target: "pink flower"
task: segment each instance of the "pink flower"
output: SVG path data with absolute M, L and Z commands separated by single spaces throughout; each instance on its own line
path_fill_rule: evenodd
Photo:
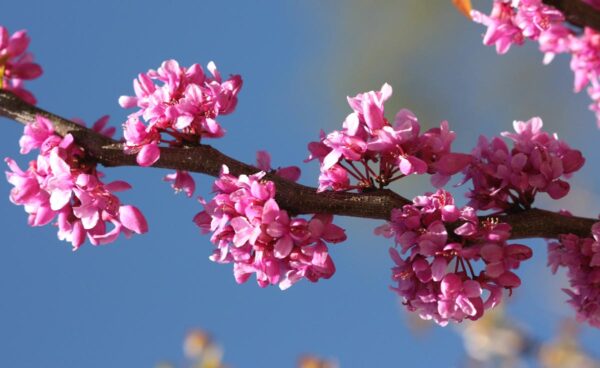
M 483 24 L 487 27 L 487 31 L 484 36 L 483 41 L 484 45 L 495 45 L 497 53 L 502 54 L 506 53 L 512 44 L 522 45 L 524 41 L 524 35 L 514 21 L 516 13 L 511 5 L 509 0 L 495 0 L 491 14 L 488 16 L 476 10 L 472 10 L 471 17 L 475 22 Z
M 548 263 L 554 274 L 559 267 L 566 267 L 570 285 L 570 289 L 562 289 L 571 299 L 567 302 L 575 308 L 578 322 L 584 321 L 595 327 L 600 327 L 600 221 L 592 226 L 590 237 L 580 238 L 572 234 L 566 234 L 560 235 L 558 242 L 548 242 Z
M 441 325 L 445 325 L 450 321 L 475 320 L 480 318 L 486 310 L 493 307 L 500 301 L 502 288 L 512 290 L 520 285 L 520 278 L 511 271 L 519 267 L 520 262 L 530 258 L 532 253 L 530 248 L 522 245 L 506 243 L 510 235 L 510 225 L 490 220 L 480 223 L 473 209 L 469 207 L 457 208 L 452 197 L 447 191 L 439 190 L 436 192 L 414 198 L 412 205 L 406 205 L 401 209 L 394 209 L 389 223 L 376 229 L 374 233 L 388 237 L 394 237 L 396 244 L 400 246 L 400 253 L 395 249 L 390 249 L 390 254 L 396 265 L 392 270 L 392 278 L 398 285 L 393 288 L 403 299 L 403 303 L 409 310 L 418 312 L 420 317 L 427 320 L 431 319 Z M 472 262 L 483 261 L 484 269 L 476 274 Z M 455 228 L 452 235 L 448 233 L 447 224 Z M 459 227 L 457 221 L 463 222 Z
M 105 244 L 116 240 L 120 233 L 129 236 L 133 233 L 146 233 L 148 228 L 145 218 L 136 207 L 121 204 L 119 199 L 112 193 L 129 189 L 130 185 L 122 181 L 117 181 L 105 184 L 99 179 L 102 175 L 93 164 L 86 160 L 84 151 L 74 143 L 73 137 L 69 135 L 62 138 L 55 134 L 51 122 L 38 115 L 35 122 L 25 127 L 24 134 L 20 141 L 22 153 L 36 149 L 40 151 L 36 161 L 31 161 L 26 171 L 21 170 L 12 159 L 5 159 L 11 171 L 7 172 L 7 179 L 14 187 L 11 191 L 10 199 L 13 203 L 24 206 L 25 210 L 29 215 L 28 223 L 32 226 L 42 226 L 57 218 L 58 238 L 71 242 L 75 251 L 83 244 L 86 238 L 94 245 Z M 94 130 L 110 133 L 110 129 L 105 129 L 106 119 L 102 118 L 94 126 Z
M 21 148 L 20 153 L 25 155 L 34 149 L 40 149 L 45 141 L 50 137 L 54 135 L 54 129 L 51 122 L 47 119 L 39 115 L 38 115 L 33 123 L 25 125 L 24 131 L 23 135 L 19 141 L 19 144 Z
M 252 274 L 256 275 L 257 283 L 262 287 L 278 284 L 281 289 L 286 289 L 304 277 L 312 282 L 331 277 L 336 272 L 325 242 L 336 243 L 346 240 L 344 230 L 333 224 L 331 215 L 315 215 L 310 219 L 290 217 L 287 211 L 280 208 L 275 199 L 276 192 L 274 182 L 264 180 L 264 171 L 248 176 L 243 174 L 238 177 L 229 174 L 228 168 L 224 166 L 220 176 L 215 182 L 214 189 L 217 194 L 209 203 L 201 200 L 204 210 L 195 216 L 194 221 L 201 229 L 203 233 L 212 233 L 211 240 L 217 247 L 210 259 L 219 263 L 234 263 L 234 277 L 238 283 L 246 282 Z M 264 153 L 259 153 L 259 166 L 270 169 L 270 157 Z
M 198 144 L 202 137 L 217 138 L 226 134 L 216 119 L 219 115 L 225 115 L 233 112 L 237 103 L 237 96 L 242 86 L 242 78 L 236 74 L 224 82 L 213 61 L 207 66 L 213 77 L 206 76 L 200 65 L 194 64 L 188 68 L 182 67 L 174 60 L 167 60 L 157 69 L 140 74 L 134 81 L 135 96 L 121 96 L 118 103 L 125 108 L 139 107 L 138 111 L 130 115 L 124 127 L 126 144 L 125 149 L 128 153 L 137 154 L 137 162 L 142 166 L 149 166 L 158 160 L 160 153 L 158 146 L 159 142 L 165 142 L 172 146 L 180 146 L 186 144 Z M 169 135 L 174 139 L 168 142 L 163 135 Z M 146 121 L 146 125 L 140 121 L 140 117 Z
M 317 158 L 320 163 L 319 192 L 330 188 L 336 191 L 355 190 L 361 191 L 377 186 L 381 188 L 407 175 L 428 173 L 432 175 L 432 183 L 439 187 L 445 184 L 451 176 L 463 170 L 472 160 L 470 155 L 451 152 L 451 145 L 456 135 L 450 130 L 447 122 L 442 122 L 439 128 L 432 128 L 421 135 L 418 120 L 413 113 L 405 109 L 399 111 L 392 125 L 384 115 L 384 103 L 391 96 L 392 88 L 385 83 L 381 90 L 362 93 L 352 98 L 348 96 L 348 102 L 354 111 L 344 120 L 342 131 L 334 131 L 326 135 L 321 131 L 319 142 L 311 142 L 308 146 L 310 155 L 306 162 Z M 350 183 L 351 178 L 355 179 L 357 183 Z
M 571 188 L 565 180 L 573 173 L 581 168 L 585 161 L 580 151 L 572 149 L 564 142 L 558 139 L 556 134 L 552 135 L 542 130 L 543 124 L 540 118 L 535 117 L 526 122 L 515 121 L 514 126 L 516 133 L 504 132 L 503 136 L 511 139 L 514 143 L 514 147 L 510 151 L 507 144 L 499 138 L 494 138 L 490 141 L 484 137 L 480 137 L 478 144 L 472 153 L 475 160 L 465 171 L 466 175 L 464 181 L 472 180 L 473 188 L 468 195 L 471 199 L 469 204 L 478 209 L 507 209 L 512 207 L 529 208 L 532 204 L 537 193 L 546 192 L 553 199 L 563 198 Z
M 275 170 L 274 169 L 275 174 L 285 179 L 295 182 L 299 180 L 301 173 L 300 167 L 294 166 L 290 166 L 288 167 L 281 167 Z M 266 151 L 257 151 L 256 156 L 257 166 L 261 171 L 268 172 L 272 171 L 271 164 L 271 158 L 270 154 Z
M 195 190 L 195 181 L 187 171 L 177 170 L 175 173 L 169 174 L 164 177 L 163 180 L 172 182 L 171 186 L 177 193 L 183 191 L 188 197 L 192 197 Z
M 136 160 L 140 166 L 150 166 L 156 162 L 159 159 L 160 153 L 158 146 L 160 135 L 155 131 L 150 131 L 139 121 L 138 117 L 133 116 L 129 118 L 124 125 L 125 151 L 128 153 L 137 153 Z
M 594 102 L 589 108 L 597 114 L 598 125 L 600 128 L 600 119 L 597 89 L 598 79 L 600 75 L 600 36 L 597 31 L 586 27 L 580 34 L 565 24 L 565 16 L 557 9 L 544 3 L 540 0 L 494 0 L 493 9 L 489 16 L 473 10 L 471 15 L 474 21 L 487 26 L 487 31 L 484 37 L 484 44 L 489 45 L 495 44 L 497 52 L 501 54 L 506 53 L 512 44 L 522 44 L 526 38 L 538 41 L 540 49 L 544 54 L 544 63 L 548 64 L 553 60 L 556 54 L 568 53 L 572 56 L 570 66 L 574 74 L 574 91 L 578 92 L 589 86 L 588 93 Z M 597 0 L 585 0 L 592 6 L 598 6 Z
M 35 105 L 37 102 L 34 96 L 30 92 L 23 88 L 24 81 L 38 78 L 43 72 L 39 64 L 33 62 L 33 55 L 26 51 L 30 41 L 26 31 L 22 30 L 16 32 L 9 37 L 8 29 L 0 25 L 0 89 L 4 89 L 9 90 L 28 103 Z

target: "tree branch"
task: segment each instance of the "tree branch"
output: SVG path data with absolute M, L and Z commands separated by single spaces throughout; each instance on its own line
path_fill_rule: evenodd
M 412 202 L 390 190 L 377 190 L 365 193 L 316 192 L 316 188 L 306 186 L 289 181 L 269 173 L 267 178 L 276 184 L 276 199 L 280 206 L 294 214 L 323 213 L 365 218 L 389 220 L 392 209 L 401 207 Z M 36 115 L 41 115 L 52 121 L 57 134 L 62 136 L 71 133 L 90 158 L 105 166 L 138 166 L 134 155 L 124 154 L 122 143 L 107 137 L 59 116 L 26 103 L 8 91 L 0 90 L 0 115 L 24 124 L 28 124 L 34 121 Z M 533 209 L 500 217 L 500 221 L 509 223 L 513 229 L 511 238 L 557 238 L 559 234 L 572 233 L 581 236 L 589 236 L 591 227 L 597 220 L 586 218 L 564 216 L 556 213 L 539 209 Z M 160 158 L 152 167 L 182 170 L 206 174 L 215 177 L 219 175 L 222 165 L 227 165 L 233 175 L 257 173 L 259 169 L 234 159 L 207 145 L 198 146 L 177 148 L 160 148 Z
M 579 27 L 589 27 L 594 29 L 600 33 L 600 11 L 592 6 L 580 0 L 541 0 L 546 4 L 554 7 L 561 11 L 565 16 L 568 22 Z

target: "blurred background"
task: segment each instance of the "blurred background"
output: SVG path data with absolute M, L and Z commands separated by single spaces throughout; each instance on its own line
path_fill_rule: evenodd
M 481 43 L 484 28 L 469 21 L 453 8 L 450 1 L 318 1 L 314 0 L 258 1 L 39 1 L 4 1 L 0 20 L 11 32 L 27 28 L 32 39 L 30 48 L 46 73 L 28 85 L 43 108 L 66 117 L 79 117 L 89 123 L 108 113 L 113 124 L 120 127 L 129 111 L 118 107 L 118 96 L 133 94 L 132 81 L 139 72 L 158 67 L 163 60 L 175 57 L 184 66 L 214 60 L 222 74 L 239 73 L 245 80 L 236 112 L 219 120 L 229 133 L 222 139 L 207 142 L 236 158 L 252 163 L 258 149 L 271 151 L 274 166 L 296 164 L 303 168 L 302 184 L 317 185 L 317 163 L 301 164 L 307 154 L 306 143 L 317 138 L 320 130 L 338 129 L 349 110 L 345 96 L 380 88 L 387 81 L 395 91 L 385 108 L 390 119 L 401 106 L 414 110 L 425 130 L 447 119 L 458 136 L 454 148 L 469 153 L 481 133 L 489 136 L 512 128 L 512 121 L 542 116 L 546 128 L 581 150 L 588 161 L 572 180 L 572 194 L 555 204 L 541 197 L 537 206 L 554 209 L 566 208 L 579 215 L 597 217 L 600 206 L 600 152 L 594 115 L 587 110 L 588 96 L 572 94 L 572 76 L 566 57 L 558 57 L 550 66 L 542 66 L 541 55 L 532 43 L 501 56 Z M 120 198 L 141 208 L 150 222 L 150 233 L 102 247 L 86 245 L 76 252 L 57 239 L 55 227 L 28 228 L 24 211 L 8 202 L 9 183 L 0 180 L 0 208 L 2 237 L 0 251 L 0 367 L 151 367 L 162 361 L 185 364 L 181 341 L 196 326 L 210 332 L 224 349 L 224 361 L 231 367 L 294 367 L 305 352 L 328 359 L 343 367 L 439 366 L 458 367 L 473 365 L 463 342 L 463 327 L 429 327 L 408 316 L 391 290 L 389 241 L 371 234 L 380 222 L 338 217 L 336 222 L 347 229 L 348 241 L 330 248 L 338 270 L 334 278 L 314 284 L 302 281 L 283 293 L 277 288 L 260 289 L 253 279 L 243 285 L 235 284 L 231 265 L 218 265 L 207 260 L 213 247 L 190 220 L 201 208 L 195 199 L 175 194 L 162 179 L 167 170 L 129 168 L 105 169 L 108 179 L 123 178 L 135 187 Z M 537 342 L 578 335 L 583 350 L 600 358 L 599 332 L 590 328 L 565 328 L 564 319 L 573 315 L 560 288 L 568 286 L 563 274 L 552 276 L 546 265 L 545 243 L 541 240 L 527 242 L 536 253 L 518 272 L 524 284 L 513 293 L 504 313 L 520 331 L 518 335 Z M 0 157 L 12 156 L 23 166 L 32 157 L 19 157 L 18 142 L 23 126 L 1 119 Z M 409 198 L 431 189 L 427 178 L 408 178 L 394 188 Z M 198 195 L 209 196 L 212 178 L 197 175 Z M 515 366 L 538 366 L 538 360 L 529 357 Z M 474 6 L 487 12 L 492 1 L 475 1 Z

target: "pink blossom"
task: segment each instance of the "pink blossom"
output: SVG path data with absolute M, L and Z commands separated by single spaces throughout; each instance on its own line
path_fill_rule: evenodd
M 177 193 L 183 191 L 188 197 L 192 197 L 195 190 L 195 181 L 187 171 L 177 170 L 177 172 L 166 175 L 162 180 L 172 182 L 171 186 Z
M 257 283 L 262 287 L 278 284 L 281 289 L 286 289 L 304 277 L 312 282 L 331 277 L 335 271 L 326 243 L 337 243 L 346 240 L 344 230 L 332 223 L 333 216 L 316 214 L 309 219 L 291 217 L 285 210 L 280 208 L 275 199 L 275 184 L 264 179 L 265 171 L 250 175 L 232 176 L 225 165 L 220 176 L 215 182 L 214 189 L 217 194 L 209 203 L 201 200 L 204 210 L 195 216 L 194 221 L 201 229 L 203 233 L 212 233 L 211 240 L 216 248 L 210 259 L 219 263 L 234 263 L 234 277 L 238 283 L 246 282 L 252 274 L 256 275 Z M 259 156 L 259 166 L 270 169 L 270 158 L 262 152 Z
M 598 80 L 600 73 L 600 36 L 596 30 L 584 27 L 583 32 L 577 32 L 565 24 L 565 16 L 557 9 L 544 3 L 540 0 L 494 0 L 493 6 L 490 16 L 486 15 L 476 10 L 472 10 L 472 18 L 475 22 L 483 24 L 488 28 L 484 38 L 484 44 L 489 45 L 495 44 L 497 52 L 501 54 L 506 53 L 512 44 L 522 44 L 526 38 L 538 41 L 540 49 L 544 54 L 544 63 L 547 64 L 553 60 L 556 54 L 567 53 L 571 55 L 571 61 L 570 66 L 574 74 L 574 91 L 579 92 L 588 86 L 588 93 L 593 101 L 589 108 L 596 113 L 597 122 L 600 128 L 599 100 L 597 90 Z M 591 6 L 598 6 L 597 0 L 586 0 Z
M 375 234 L 393 238 L 401 250 L 391 249 L 390 254 L 395 263 L 392 273 L 392 278 L 398 285 L 392 289 L 402 297 L 403 303 L 409 310 L 418 312 L 420 317 L 427 320 L 431 319 L 441 325 L 445 325 L 450 321 L 475 320 L 480 318 L 486 310 L 495 306 L 500 301 L 502 288 L 512 290 L 520 285 L 520 279 L 512 270 L 517 269 L 522 261 L 529 259 L 532 254 L 531 248 L 517 244 L 507 244 L 511 229 L 509 225 L 492 220 L 480 222 L 475 213 L 474 209 L 469 207 L 459 208 L 455 205 L 453 197 L 447 191 L 439 191 L 414 198 L 412 204 L 393 210 L 390 222 L 376 229 Z M 474 262 L 482 261 L 484 268 L 476 274 Z M 447 224 L 454 227 L 453 233 L 449 234 Z
M 340 131 L 334 131 L 326 135 L 321 131 L 319 142 L 311 142 L 308 146 L 310 155 L 306 162 L 317 158 L 320 163 L 319 192 L 330 188 L 336 191 L 355 190 L 362 191 L 377 186 L 381 188 L 405 176 L 415 174 L 431 174 L 433 184 L 440 187 L 447 182 L 451 176 L 459 172 L 471 162 L 471 155 L 451 152 L 451 145 L 456 135 L 450 130 L 447 122 L 442 122 L 439 128 L 433 128 L 421 134 L 418 120 L 413 113 L 405 109 L 399 111 L 392 125 L 384 115 L 384 103 L 391 97 L 392 89 L 387 83 L 378 91 L 372 91 L 359 94 L 354 97 L 348 97 L 348 101 L 354 112 L 347 116 Z M 357 182 L 351 183 L 351 178 Z
M 134 81 L 135 96 L 121 96 L 118 103 L 125 108 L 139 107 L 139 110 L 130 115 L 125 125 L 125 151 L 137 155 L 137 162 L 142 166 L 152 165 L 160 157 L 159 143 L 167 143 L 172 146 L 180 146 L 186 144 L 198 144 L 203 137 L 212 138 L 222 137 L 225 132 L 216 119 L 219 115 L 225 115 L 233 112 L 237 103 L 237 96 L 242 86 L 241 76 L 235 75 L 224 81 L 213 62 L 209 63 L 208 68 L 213 77 L 206 75 L 200 65 L 194 64 L 188 68 L 182 67 L 174 60 L 167 60 L 157 69 L 140 74 Z M 173 140 L 167 141 L 165 135 L 171 136 Z
M 497 53 L 502 54 L 507 52 L 512 44 L 523 44 L 524 40 L 524 36 L 519 27 L 515 24 L 514 19 L 516 13 L 510 3 L 510 0 L 495 0 L 493 6 L 491 14 L 488 16 L 476 10 L 472 10 L 471 17 L 475 22 L 483 24 L 487 27 L 487 31 L 484 36 L 483 41 L 484 45 L 495 45 Z
M 37 78 L 43 73 L 41 66 L 33 62 L 33 55 L 26 51 L 30 41 L 29 37 L 24 30 L 17 31 L 9 37 L 9 31 L 4 27 L 0 25 L 0 89 L 4 89 L 9 90 L 28 103 L 35 105 L 37 102 L 33 94 L 23 87 L 25 80 L 29 80 Z
M 581 238 L 572 234 L 561 234 L 558 241 L 548 242 L 548 263 L 554 274 L 560 266 L 567 268 L 567 275 L 569 279 L 570 288 L 562 290 L 570 297 L 568 302 L 576 311 L 577 321 L 584 321 L 595 327 L 600 327 L 600 222 L 593 224 L 591 231 L 591 237 Z
M 35 122 L 25 127 L 24 134 L 20 141 L 22 152 L 29 152 L 34 149 L 40 151 L 36 160 L 30 162 L 27 171 L 22 171 L 12 159 L 5 159 L 10 170 L 7 174 L 7 180 L 14 186 L 9 197 L 14 204 L 22 205 L 29 216 L 28 223 L 32 226 L 42 226 L 56 219 L 59 239 L 71 242 L 75 251 L 83 244 L 86 238 L 94 245 L 105 244 L 116 240 L 120 233 L 129 236 L 133 233 L 146 233 L 148 228 L 145 218 L 137 208 L 127 205 L 122 205 L 119 199 L 112 193 L 129 189 L 130 185 L 122 181 L 117 181 L 105 184 L 99 178 L 103 175 L 96 170 L 96 165 L 88 162 L 82 149 L 75 144 L 73 138 L 70 134 L 62 138 L 55 134 L 51 122 L 42 116 L 37 116 Z M 102 118 L 94 126 L 95 130 L 110 133 L 105 127 L 106 119 Z
M 281 167 L 273 171 L 275 174 L 283 178 L 294 182 L 298 181 L 301 175 L 301 171 L 299 167 L 295 166 L 290 166 L 286 167 Z M 271 164 L 271 158 L 270 154 L 266 151 L 257 151 L 256 156 L 257 166 L 261 171 L 268 172 L 272 171 Z
M 473 188 L 468 195 L 471 199 L 469 204 L 478 209 L 507 209 L 512 207 L 529 208 L 532 204 L 537 193 L 546 192 L 553 199 L 563 198 L 569 191 L 570 187 L 565 180 L 573 173 L 581 168 L 585 161 L 580 151 L 572 149 L 563 141 L 559 140 L 557 134 L 551 135 L 543 130 L 543 124 L 540 118 L 535 117 L 526 122 L 518 121 L 514 122 L 515 133 L 505 132 L 501 134 L 513 141 L 513 148 L 509 149 L 508 145 L 500 138 L 495 137 L 491 141 L 484 137 L 480 137 L 478 144 L 472 153 L 475 160 L 465 171 L 465 182 L 469 180 L 473 183 Z

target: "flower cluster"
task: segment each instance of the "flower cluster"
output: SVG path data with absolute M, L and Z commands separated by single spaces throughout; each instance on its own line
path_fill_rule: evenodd
M 282 289 L 286 289 L 302 278 L 315 282 L 322 278 L 329 278 L 334 274 L 335 268 L 332 260 L 328 253 L 326 242 L 337 243 L 347 239 L 344 230 L 332 223 L 333 215 L 316 214 L 309 219 L 292 217 L 278 205 L 274 198 L 276 190 L 274 182 L 264 179 L 265 171 L 249 176 L 245 175 L 235 176 L 230 174 L 228 168 L 224 166 L 219 177 L 215 182 L 214 189 L 217 194 L 210 202 L 201 201 L 205 209 L 194 217 L 194 222 L 206 233 L 212 232 L 211 241 L 217 246 L 210 259 L 219 263 L 234 263 L 234 275 L 237 283 L 243 283 L 254 273 L 261 288 L 276 283 Z M 288 173 L 294 170 L 283 170 Z
M 142 166 L 149 166 L 156 162 L 160 156 L 159 143 L 167 143 L 173 146 L 180 146 L 186 143 L 197 144 L 202 137 L 218 138 L 223 136 L 225 132 L 216 120 L 218 116 L 232 113 L 237 104 L 237 96 L 242 86 L 242 78 L 235 74 L 224 82 L 213 61 L 207 65 L 212 77 L 206 75 L 200 65 L 194 64 L 188 68 L 182 67 L 174 60 L 167 60 L 156 70 L 150 70 L 146 73 L 139 74 L 138 78 L 133 81 L 136 96 L 121 96 L 118 101 L 123 108 L 139 107 L 138 111 L 130 115 L 124 125 L 125 149 L 128 153 L 137 154 L 137 162 Z M 171 141 L 164 139 L 163 133 L 172 137 Z M 146 125 L 140 119 L 145 121 Z
M 421 135 L 418 120 L 413 113 L 405 109 L 398 111 L 393 125 L 384 117 L 384 104 L 392 93 L 392 89 L 388 84 L 384 84 L 380 91 L 372 91 L 359 94 L 354 97 L 348 97 L 349 105 L 354 111 L 345 118 L 342 131 L 334 131 L 327 135 L 321 132 L 320 142 L 311 142 L 308 146 L 310 155 L 307 161 L 318 159 L 320 163 L 319 192 L 330 188 L 336 191 L 361 190 L 378 186 L 383 187 L 391 182 L 411 174 L 432 174 L 432 183 L 437 187 L 443 186 L 451 176 L 461 171 L 472 160 L 470 155 L 451 152 L 451 144 L 455 137 L 454 132 L 450 131 L 447 121 L 442 122 L 439 128 L 432 128 Z M 351 184 L 350 177 L 356 178 L 356 183 Z M 362 170 L 356 165 L 363 165 Z
M 44 117 L 38 115 L 34 123 L 26 125 L 20 143 L 22 155 L 34 150 L 40 150 L 36 161 L 31 161 L 26 171 L 21 170 L 14 160 L 7 157 L 6 161 L 11 171 L 6 173 L 8 181 L 14 186 L 10 194 L 10 200 L 17 205 L 23 205 L 29 215 L 28 222 L 30 226 L 43 226 L 56 219 L 59 239 L 71 242 L 75 251 L 88 238 L 93 245 L 105 244 L 116 240 L 120 233 L 129 236 L 133 233 L 146 233 L 148 228 L 145 218 L 137 208 L 129 205 L 121 205 L 120 200 L 112 193 L 129 189 L 130 185 L 122 180 L 104 184 L 101 179 L 102 175 L 96 168 L 96 164 L 87 158 L 83 149 L 74 143 L 72 135 L 68 134 L 63 138 L 54 133 L 52 123 Z M 94 123 L 93 130 L 103 134 L 112 130 L 105 128 L 107 116 Z
M 600 35 L 597 31 L 586 27 L 581 33 L 577 33 L 566 24 L 564 15 L 558 10 L 551 6 L 545 4 L 540 0 L 494 0 L 493 8 L 490 15 L 486 15 L 474 9 L 471 14 L 473 20 L 486 26 L 487 30 L 483 41 L 485 45 L 495 45 L 498 53 L 502 54 L 507 52 L 512 44 L 522 44 L 526 38 L 538 41 L 541 52 L 545 53 L 544 64 L 551 62 L 556 54 L 567 53 L 571 55 L 570 67 L 574 73 L 574 92 L 579 92 L 588 86 L 587 92 L 593 101 L 589 108 L 596 113 L 597 123 L 600 128 Z M 595 7 L 599 4 L 596 0 L 586 1 Z
M 394 238 L 401 251 L 390 249 L 391 256 L 395 263 L 392 276 L 397 285 L 393 289 L 403 298 L 403 302 L 409 310 L 418 312 L 421 318 L 445 325 L 450 321 L 475 320 L 480 318 L 486 310 L 493 307 L 501 301 L 503 288 L 511 290 L 521 284 L 520 279 L 512 270 L 518 268 L 521 261 L 529 259 L 533 253 L 528 246 L 517 244 L 507 244 L 511 229 L 510 225 L 491 219 L 480 222 L 472 207 L 457 208 L 451 194 L 443 190 L 414 198 L 413 203 L 393 211 L 390 222 L 376 229 L 375 234 Z M 481 260 L 485 267 L 477 273 L 472 263 Z M 448 228 L 455 228 L 450 233 Z
M 9 37 L 9 31 L 4 27 L 0 25 L 0 89 L 4 89 L 9 90 L 28 103 L 35 105 L 37 101 L 31 92 L 27 91 L 23 86 L 25 80 L 29 80 L 37 78 L 43 73 L 42 68 L 38 64 L 33 62 L 33 55 L 26 51 L 30 41 L 26 31 L 22 30 L 16 32 Z
M 585 161 L 580 151 L 572 149 L 563 141 L 559 140 L 556 134 L 552 135 L 542 130 L 543 124 L 540 118 L 535 117 L 526 122 L 515 121 L 513 125 L 516 133 L 506 132 L 501 134 L 513 141 L 513 148 L 509 149 L 505 141 L 498 137 L 489 140 L 482 136 L 479 140 L 477 147 L 472 152 L 474 159 L 472 163 L 465 171 L 465 181 L 472 180 L 473 188 L 468 194 L 470 201 L 469 205 L 481 210 L 494 209 L 505 210 L 518 207 L 522 209 L 529 208 L 533 202 L 536 194 L 540 192 L 546 192 L 551 198 L 556 199 L 562 198 L 569 192 L 570 186 L 563 178 L 567 178 L 573 173 L 581 168 Z
M 569 302 L 575 309 L 577 313 L 577 320 L 581 322 L 585 321 L 595 327 L 600 327 L 600 221 L 592 226 L 592 237 L 582 238 L 572 234 L 565 234 L 561 235 L 558 242 L 548 242 L 548 263 L 554 274 L 559 267 L 566 267 L 571 288 L 562 290 L 570 296 Z

